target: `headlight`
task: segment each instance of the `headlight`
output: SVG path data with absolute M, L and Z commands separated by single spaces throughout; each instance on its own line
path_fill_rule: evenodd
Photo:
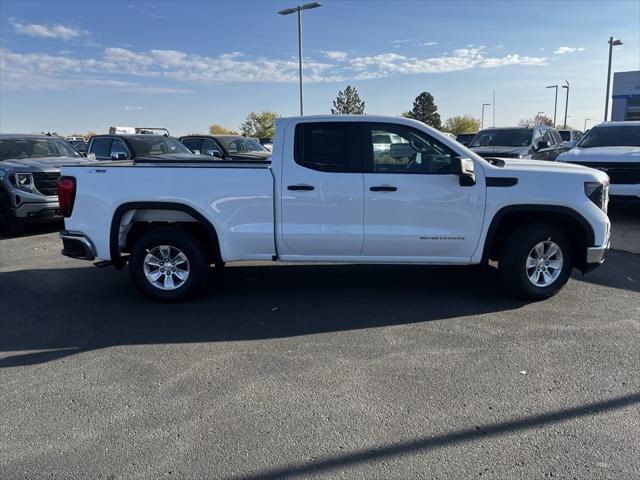
M 16 187 L 20 189 L 28 192 L 32 192 L 34 182 L 33 177 L 30 173 L 15 173 L 13 177 L 14 182 L 13 182 Z
M 602 210 L 607 213 L 609 197 L 608 191 L 609 189 L 609 183 L 607 182 L 602 183 L 598 182 L 585 182 L 584 187 L 585 195 L 595 204 Z

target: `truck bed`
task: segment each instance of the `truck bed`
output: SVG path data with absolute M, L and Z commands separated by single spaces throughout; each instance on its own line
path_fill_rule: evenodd
M 115 211 L 130 205 L 138 216 L 146 209 L 162 210 L 166 204 L 167 211 L 176 205 L 182 205 L 208 220 L 219 233 L 221 255 L 225 262 L 239 259 L 260 260 L 270 260 L 275 253 L 274 226 L 274 180 L 268 163 L 215 161 L 180 163 L 146 162 L 140 163 L 129 160 L 116 161 L 101 161 L 82 166 L 63 167 L 62 174 L 76 178 L 76 196 L 72 216 L 66 220 L 67 229 L 85 232 L 95 243 L 98 259 L 111 260 L 109 239 Z

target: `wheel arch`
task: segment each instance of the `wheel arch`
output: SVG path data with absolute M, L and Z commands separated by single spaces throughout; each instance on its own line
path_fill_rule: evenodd
M 125 266 L 127 259 L 121 253 L 119 240 L 121 224 L 124 216 L 130 211 L 151 210 L 173 211 L 182 213 L 187 215 L 193 219 L 195 224 L 202 230 L 202 236 L 206 236 L 206 246 L 208 249 L 212 263 L 222 263 L 222 259 L 219 240 L 215 227 L 207 218 L 191 206 L 175 202 L 146 202 L 129 202 L 119 205 L 114 212 L 111 222 L 109 237 L 109 246 L 111 262 L 117 269 L 121 269 Z M 174 223 L 184 223 L 179 220 L 174 222 L 164 221 L 149 222 L 153 225 L 164 225 Z
M 586 267 L 586 248 L 595 244 L 595 233 L 589 222 L 577 211 L 569 207 L 550 205 L 521 204 L 504 207 L 497 212 L 492 219 L 485 238 L 483 249 L 482 262 L 486 262 L 497 257 L 505 237 L 514 228 L 526 222 L 538 221 L 559 226 L 563 229 L 569 238 L 574 249 L 574 266 L 582 270 Z

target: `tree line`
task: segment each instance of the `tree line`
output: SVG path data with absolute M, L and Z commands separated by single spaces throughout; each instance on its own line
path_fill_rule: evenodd
M 477 132 L 480 128 L 480 120 L 470 115 L 453 116 L 442 122 L 433 96 L 429 92 L 423 91 L 415 98 L 411 109 L 401 113 L 402 116 L 420 121 L 439 130 L 453 134 Z M 268 109 L 260 112 L 250 112 L 240 127 L 240 133 L 245 136 L 261 138 L 272 138 L 275 130 L 275 121 L 282 116 Z M 365 102 L 360 97 L 355 87 L 347 85 L 345 89 L 339 91 L 331 109 L 331 114 L 349 114 L 358 115 L 365 114 Z M 238 134 L 238 132 L 213 123 L 209 128 L 209 134 Z

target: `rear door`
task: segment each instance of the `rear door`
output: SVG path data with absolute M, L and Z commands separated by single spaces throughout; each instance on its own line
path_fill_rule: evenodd
M 324 257 L 353 257 L 361 254 L 364 239 L 363 226 L 364 205 L 361 138 L 359 122 L 337 121 L 333 122 L 305 122 L 287 127 L 285 146 L 282 151 L 281 204 L 281 214 L 280 225 L 282 242 L 280 256 L 284 259 L 293 259 L 297 256 Z
M 465 263 L 470 260 L 478 244 L 483 222 L 486 191 L 482 168 L 475 167 L 476 182 L 475 186 L 461 186 L 458 174 L 454 173 L 454 159 L 458 154 L 443 143 L 423 131 L 405 125 L 381 123 L 367 123 L 363 130 L 365 153 L 364 193 L 365 200 L 364 230 L 365 234 L 363 257 L 378 257 L 390 261 L 458 262 Z M 389 138 L 390 142 L 386 146 L 379 143 L 382 138 Z

